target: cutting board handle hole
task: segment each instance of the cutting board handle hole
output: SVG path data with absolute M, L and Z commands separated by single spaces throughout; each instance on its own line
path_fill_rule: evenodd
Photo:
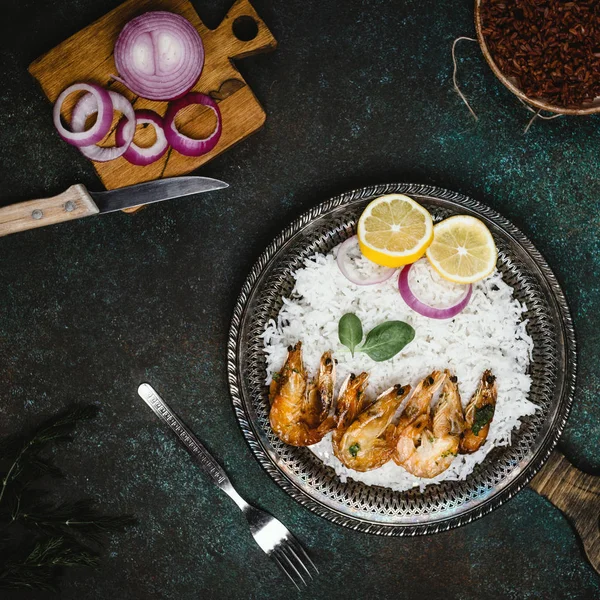
M 241 41 L 252 41 L 258 34 L 258 24 L 255 19 L 250 16 L 240 16 L 235 19 L 232 25 L 232 31 L 236 38 Z

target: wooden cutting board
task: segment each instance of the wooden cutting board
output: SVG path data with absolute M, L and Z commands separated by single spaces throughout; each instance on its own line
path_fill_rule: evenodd
M 134 166 L 122 158 L 104 163 L 94 162 L 95 168 L 106 189 L 113 189 L 159 178 L 183 175 L 191 172 L 259 129 L 265 121 L 266 114 L 247 83 L 233 64 L 232 60 L 275 49 L 277 42 L 248 0 L 237 0 L 216 30 L 210 30 L 203 24 L 189 0 L 129 0 L 34 61 L 29 67 L 29 72 L 38 80 L 49 101 L 54 102 L 63 89 L 76 82 L 94 82 L 125 95 L 136 109 L 149 108 L 164 116 L 168 103 L 140 98 L 110 77 L 117 73 L 113 56 L 113 48 L 120 31 L 129 20 L 147 11 L 162 10 L 180 14 L 196 27 L 204 44 L 205 62 L 203 71 L 193 90 L 210 95 L 218 102 L 222 117 L 222 134 L 216 148 L 201 157 L 184 157 L 172 149 L 156 163 L 142 167 Z M 214 113 L 202 107 L 188 107 L 181 112 L 177 120 L 179 129 L 192 137 L 205 137 L 214 127 Z M 144 143 L 144 136 L 148 140 L 155 135 L 150 127 L 136 135 L 136 142 Z M 72 97 L 70 103 L 65 103 L 63 116 L 68 124 L 71 107 L 77 98 Z M 112 145 L 115 139 L 112 130 L 102 145 Z M 255 37 L 247 41 L 241 39 L 250 37 L 255 32 Z M 115 116 L 115 124 L 120 114 Z

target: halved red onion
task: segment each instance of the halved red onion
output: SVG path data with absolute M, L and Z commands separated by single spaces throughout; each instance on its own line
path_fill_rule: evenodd
M 113 107 L 109 92 L 96 84 L 84 83 L 76 83 L 65 89 L 58 97 L 54 105 L 53 114 L 53 120 L 56 128 L 62 139 L 70 144 L 81 147 L 95 144 L 103 139 L 108 132 L 112 123 Z M 84 97 L 90 97 L 94 102 L 96 107 L 94 112 L 98 113 L 97 119 L 90 129 L 85 130 L 85 118 L 82 127 L 78 129 L 71 123 L 72 131 L 68 131 L 61 122 L 61 109 L 64 102 L 70 94 L 79 91 L 89 92 Z
M 221 135 L 222 129 L 222 123 L 221 114 L 217 104 L 211 97 L 200 93 L 190 93 L 170 104 L 164 118 L 164 125 L 166 138 L 172 147 L 181 154 L 187 156 L 199 156 L 208 152 L 215 147 Z M 200 104 L 208 107 L 215 113 L 216 119 L 215 129 L 207 138 L 199 139 L 190 138 L 179 132 L 176 127 L 175 120 L 178 113 L 183 109 L 192 104 Z
M 399 292 L 406 304 L 413 310 L 423 316 L 434 319 L 448 319 L 453 317 L 460 313 L 468 304 L 472 295 L 472 284 L 465 285 L 465 294 L 458 302 L 451 306 L 443 308 L 437 308 L 423 302 L 415 295 L 410 287 L 409 280 L 409 274 L 413 264 L 409 264 L 402 268 L 398 281 Z
M 355 235 L 343 242 L 338 249 L 337 260 L 338 267 L 344 276 L 350 281 L 358 285 L 371 285 L 385 282 L 393 275 L 396 269 L 379 266 L 365 258 L 360 251 L 357 235 Z M 368 265 L 367 273 L 363 273 L 356 267 L 355 260 L 361 260 Z
M 162 117 L 155 112 L 150 110 L 137 110 L 135 113 L 135 122 L 136 126 L 140 124 L 149 124 L 154 127 L 156 135 L 156 140 L 150 147 L 141 147 L 132 141 L 124 153 L 123 156 L 127 161 L 137 166 L 146 166 L 160 159 L 166 152 L 169 146 L 168 142 L 164 133 Z M 117 126 L 116 131 L 116 142 L 118 146 L 124 145 L 127 139 L 125 130 L 129 122 L 125 120 L 121 120 Z
M 126 151 L 132 142 L 136 128 L 135 123 L 136 119 L 134 110 L 129 100 L 120 94 L 112 91 L 108 92 L 111 101 L 113 110 L 120 111 L 124 116 L 126 120 L 123 129 L 123 134 L 121 142 L 117 141 L 117 145 L 110 147 L 103 147 L 95 145 L 90 145 L 78 148 L 87 158 L 99 162 L 106 162 L 122 156 Z M 90 94 L 86 94 L 78 102 L 75 106 L 72 114 L 71 125 L 74 131 L 79 131 L 83 130 L 87 118 L 98 111 L 98 104 L 95 97 Z M 110 116 L 112 123 L 112 112 Z
M 123 83 L 133 92 L 145 98 L 165 101 L 175 99 L 182 96 L 191 89 L 200 76 L 204 63 L 204 50 L 202 41 L 196 29 L 181 15 L 163 11 L 154 11 L 145 13 L 129 21 L 121 31 L 114 47 L 114 57 L 119 76 L 113 78 Z

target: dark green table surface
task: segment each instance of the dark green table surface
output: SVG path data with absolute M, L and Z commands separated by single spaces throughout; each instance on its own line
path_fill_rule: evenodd
M 600 579 L 587 563 L 573 532 L 561 513 L 528 488 L 487 517 L 454 531 L 415 539 L 381 538 L 350 532 L 307 512 L 278 488 L 255 461 L 233 415 L 226 382 L 225 350 L 231 311 L 247 272 L 266 244 L 299 213 L 341 191 L 376 182 L 421 182 L 451 188 L 489 204 L 519 226 L 545 256 L 563 285 L 574 316 L 579 346 L 579 382 L 571 416 L 561 442 L 562 451 L 579 467 L 594 472 L 600 465 L 600 367 L 599 116 L 538 121 L 524 134 L 530 113 L 495 80 L 474 43 L 461 41 L 459 77 L 481 120 L 475 123 L 452 89 L 451 42 L 459 35 L 473 35 L 471 0 L 450 0 L 280 2 L 256 1 L 255 6 L 281 44 L 276 52 L 247 59 L 239 66 L 269 115 L 263 130 L 200 170 L 232 184 L 226 191 L 155 205 L 133 216 L 119 213 L 0 238 L 0 435 L 6 435 L 78 399 L 100 405 L 101 414 L 57 460 L 70 475 L 60 485 L 65 497 L 91 496 L 115 512 L 135 512 L 140 525 L 110 542 L 98 570 L 72 572 L 64 579 L 62 599 L 300 598 L 253 543 L 242 517 L 230 500 L 214 489 L 135 394 L 139 381 L 152 381 L 226 467 L 242 494 L 280 517 L 310 549 L 322 572 L 303 598 L 587 598 L 600 597 Z M 0 205 L 56 193 L 77 182 L 101 189 L 90 163 L 54 133 L 49 103 L 26 69 L 31 60 L 118 4 L 118 0 L 4 0 L 0 28 Z M 193 3 L 208 26 L 217 26 L 229 6 L 228 0 Z M 47 598 L 45 594 L 15 593 L 2 598 Z

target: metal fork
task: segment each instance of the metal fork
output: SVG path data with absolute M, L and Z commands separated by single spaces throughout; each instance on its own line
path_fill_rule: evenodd
M 206 474 L 210 476 L 214 483 L 232 499 L 245 515 L 254 539 L 263 551 L 274 560 L 289 579 L 300 589 L 299 582 L 307 586 L 308 578 L 312 579 L 310 567 L 318 574 L 318 569 L 299 542 L 281 522 L 268 513 L 247 503 L 235 490 L 223 469 L 194 435 L 148 383 L 142 383 L 138 388 L 138 394 L 150 407 L 177 435 L 180 441 Z

